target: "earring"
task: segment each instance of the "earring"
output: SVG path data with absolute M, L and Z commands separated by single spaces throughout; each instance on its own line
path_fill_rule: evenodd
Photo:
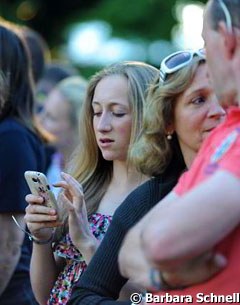
M 167 140 L 170 141 L 172 140 L 172 136 L 169 132 L 169 134 L 167 134 Z

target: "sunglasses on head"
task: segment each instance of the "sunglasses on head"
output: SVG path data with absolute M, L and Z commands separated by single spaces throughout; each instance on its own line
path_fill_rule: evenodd
M 206 58 L 205 53 L 205 49 L 200 49 L 198 50 L 189 50 L 179 51 L 172 54 L 171 54 L 164 59 L 162 61 L 160 67 L 160 81 L 162 84 L 165 80 L 167 75 L 175 72 L 186 66 L 193 60 L 194 56 L 197 56 L 205 60 Z
M 229 32 L 232 33 L 233 30 L 231 29 L 233 28 L 232 23 L 232 19 L 229 11 L 226 5 L 223 1 L 224 0 L 218 0 L 218 2 L 225 16 L 226 21 L 226 25 Z

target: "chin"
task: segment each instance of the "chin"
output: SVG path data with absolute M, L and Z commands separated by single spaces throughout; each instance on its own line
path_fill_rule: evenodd
M 116 157 L 112 154 L 103 153 L 102 155 L 105 160 L 109 161 L 113 161 L 115 158 Z
M 109 154 L 103 154 L 103 158 L 107 161 L 126 161 L 126 157 L 121 156 L 117 155 Z

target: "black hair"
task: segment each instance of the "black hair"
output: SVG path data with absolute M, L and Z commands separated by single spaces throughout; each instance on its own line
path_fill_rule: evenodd
M 33 120 L 34 108 L 33 82 L 30 67 L 30 61 L 28 51 L 21 36 L 18 27 L 13 24 L 0 20 L 0 67 L 2 87 L 3 91 L 1 93 L 0 120 L 2 120 L 8 116 L 11 116 L 15 118 L 31 130 L 35 131 Z

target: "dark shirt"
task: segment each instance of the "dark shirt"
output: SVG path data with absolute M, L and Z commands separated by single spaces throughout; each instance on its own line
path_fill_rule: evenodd
M 118 253 L 123 240 L 128 230 L 135 224 L 157 203 L 170 192 L 177 182 L 180 175 L 183 171 L 185 167 L 183 160 L 174 160 L 163 174 L 155 178 L 152 178 L 136 189 L 130 194 L 116 211 L 111 224 L 103 240 L 96 253 L 89 264 L 87 269 L 74 288 L 68 305 L 106 305 L 123 304 L 127 305 L 132 303 L 129 301 L 116 301 L 119 295 L 121 289 L 127 280 L 121 276 L 118 267 Z
M 24 178 L 24 172 L 27 170 L 43 171 L 45 167 L 45 156 L 42 144 L 39 138 L 33 133 L 13 118 L 8 118 L 0 122 L 0 199 L 0 213 L 4 213 L 13 214 L 19 213 L 24 214 L 27 204 L 24 197 L 30 192 Z M 31 297 L 31 287 L 28 287 L 29 279 L 30 260 L 32 247 L 31 243 L 26 235 L 21 250 L 21 257 L 14 273 L 8 285 L 3 293 L 0 297 L 0 304 L 21 304 L 22 298 L 23 298 L 24 288 L 28 294 L 28 302 L 22 303 L 26 305 L 35 303 L 30 303 Z

